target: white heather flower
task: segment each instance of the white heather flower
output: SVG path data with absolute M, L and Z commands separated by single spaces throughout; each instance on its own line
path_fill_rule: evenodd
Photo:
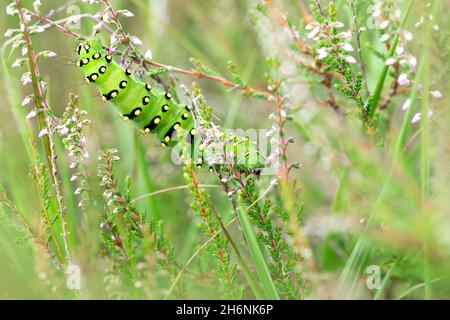
M 32 82 L 31 73 L 29 72 L 27 72 L 23 74 L 21 78 L 21 81 L 24 86 Z
M 15 60 L 11 66 L 14 68 L 16 68 L 22 66 L 26 60 L 27 59 L 21 58 L 19 58 Z
M 443 97 L 443 94 L 438 90 L 434 90 L 436 91 L 431 91 L 430 94 L 435 98 L 439 99 Z
M 37 114 L 36 110 L 33 110 L 31 111 L 27 114 L 26 119 L 29 120 L 35 117 Z
M 402 110 L 407 110 L 411 105 L 411 99 L 407 99 L 404 103 L 402 107 Z
M 409 86 L 410 84 L 410 80 L 408 78 L 407 74 L 402 74 L 398 77 L 398 81 L 397 79 L 399 85 L 404 86 Z
M 420 27 L 424 22 L 424 18 L 423 15 L 420 19 L 415 25 L 416 28 Z
M 397 55 L 402 55 L 404 52 L 404 48 L 402 46 L 398 46 L 396 50 Z
M 381 42 L 385 42 L 389 40 L 390 39 L 390 35 L 388 34 L 383 34 L 380 39 Z
M 337 38 L 345 39 L 349 39 L 352 38 L 352 34 L 349 32 L 342 32 L 336 35 Z
M 308 30 L 308 31 L 313 29 L 319 26 L 319 23 L 315 22 L 313 22 L 305 26 L 305 29 Z
M 357 63 L 356 59 L 352 56 L 347 56 L 346 58 L 345 56 L 345 61 L 346 61 L 351 64 L 355 64 Z
M 417 64 L 417 60 L 414 56 L 410 56 L 409 59 L 410 68 L 414 71 L 416 70 Z
M 136 45 L 142 45 L 142 41 L 136 36 L 132 36 L 131 39 L 132 42 Z
M 26 96 L 22 102 L 22 106 L 25 106 L 29 104 L 32 100 L 32 96 L 28 95 L 30 96 Z
M 33 7 L 35 11 L 39 12 L 39 9 L 41 5 L 42 5 L 40 0 L 35 0 L 33 3 Z
M 152 60 L 152 51 L 150 50 L 148 50 L 146 51 L 144 56 L 145 60 L 150 61 Z
M 131 11 L 127 10 L 121 10 L 122 15 L 128 18 L 129 17 L 134 17 L 134 15 Z
M 17 32 L 17 29 L 8 29 L 4 34 L 5 37 L 10 37 L 15 33 Z
M 43 53 L 42 51 L 42 55 L 45 57 L 50 58 L 56 57 L 58 55 L 55 52 L 51 51 L 45 51 Z
M 396 59 L 394 58 L 389 58 L 386 62 L 385 64 L 389 66 L 394 64 L 396 63 Z
M 41 138 L 46 135 L 48 134 L 47 128 L 45 128 L 41 130 L 38 136 L 40 138 Z
M 389 20 L 384 20 L 384 21 L 380 23 L 379 28 L 381 29 L 385 29 L 389 26 L 390 22 Z
M 115 33 L 113 33 L 112 35 L 111 33 L 110 40 L 110 46 L 113 47 L 116 45 L 118 39 Z
M 109 20 L 109 13 L 107 12 L 105 12 L 102 17 L 102 19 L 104 22 L 108 22 Z
M 345 51 L 350 52 L 354 52 L 354 48 L 353 47 L 350 43 L 346 42 L 344 42 L 343 44 L 342 42 L 342 47 Z
M 22 56 L 23 56 L 27 55 L 28 51 L 27 47 L 25 46 L 23 47 L 22 48 Z
M 320 50 L 319 48 L 317 52 L 318 54 L 318 59 L 321 60 L 327 57 L 328 55 L 327 49 L 325 48 L 320 48 Z
M 410 32 L 405 32 L 405 39 L 408 41 L 412 41 L 413 39 L 413 34 Z
M 9 4 L 6 8 L 7 15 L 11 15 L 11 16 L 15 14 L 17 12 L 19 12 L 17 10 L 14 2 L 13 2 Z
M 411 121 L 411 123 L 414 123 L 412 124 L 419 122 L 422 118 L 422 113 L 416 113 L 413 117 Z M 429 110 L 428 113 L 428 119 L 430 119 L 433 115 L 433 111 L 431 110 Z
M 92 30 L 92 34 L 94 35 L 103 27 L 104 23 L 102 20 L 101 22 L 100 22 L 95 25 L 94 26 Z
M 344 24 L 343 23 L 339 21 L 336 21 L 329 24 L 330 27 L 340 28 L 344 27 Z
M 316 36 L 320 31 L 320 27 L 319 26 L 315 28 L 306 36 L 311 39 L 311 38 L 315 38 Z
M 421 119 L 421 113 L 416 113 L 413 117 L 411 121 L 412 124 L 419 122 Z

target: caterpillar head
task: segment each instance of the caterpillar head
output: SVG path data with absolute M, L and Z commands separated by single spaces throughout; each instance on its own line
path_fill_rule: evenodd
M 94 39 L 89 39 L 85 41 L 81 42 L 77 48 L 77 52 L 80 59 L 90 58 L 94 53 L 102 51 L 102 45 L 100 40 L 93 38 Z

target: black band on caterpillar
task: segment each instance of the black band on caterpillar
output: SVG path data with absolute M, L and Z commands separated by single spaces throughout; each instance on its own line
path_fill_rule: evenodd
M 119 93 L 119 91 L 115 89 L 113 90 L 112 90 L 106 94 L 103 94 L 103 97 L 107 100 L 111 100 L 115 98 Z

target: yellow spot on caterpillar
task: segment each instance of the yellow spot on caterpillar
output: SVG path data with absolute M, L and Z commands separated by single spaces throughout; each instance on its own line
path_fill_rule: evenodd
M 146 96 L 145 98 L 144 96 L 144 102 L 145 104 L 149 103 L 150 99 L 150 98 Z
M 146 90 L 151 91 L 152 89 L 152 85 L 150 84 L 146 84 Z
M 167 145 L 167 144 L 163 142 L 161 143 L 162 147 L 166 147 Z
M 76 65 L 78 66 L 76 67 L 81 67 L 81 65 L 80 61 L 77 61 Z
M 191 130 L 190 133 L 192 135 L 196 135 L 197 131 L 195 128 Z
M 129 121 L 129 117 L 125 115 L 123 115 L 122 118 L 127 121 L 128 119 Z
M 154 121 L 155 124 L 159 124 L 160 120 L 160 118 L 155 118 Z
M 111 97 L 113 98 L 117 96 L 117 91 L 116 93 L 115 91 L 111 93 Z
M 121 81 L 119 85 L 120 88 L 123 89 L 127 87 L 127 81 Z
M 184 119 L 188 119 L 189 115 L 187 112 L 183 114 L 182 118 Z
M 85 81 L 86 83 L 90 83 L 90 79 L 87 77 L 86 76 Z
M 134 115 L 137 116 L 141 113 L 141 110 L 137 109 L 136 111 L 135 109 Z
M 172 97 L 172 95 L 168 92 L 167 91 L 165 95 L 166 99 L 171 99 Z
M 106 97 L 102 95 L 101 99 L 103 100 L 101 101 L 107 101 Z
M 203 159 L 202 158 L 198 158 L 198 164 L 202 164 L 203 163 Z
M 173 126 L 174 130 L 178 130 L 180 127 L 181 126 L 177 123 Z
M 100 54 L 99 53 L 95 53 L 93 56 L 94 59 L 99 59 L 100 58 Z
M 126 69 L 125 72 L 127 76 L 131 75 L 131 70 L 130 69 Z
M 89 60 L 86 58 L 82 60 L 83 65 L 85 65 L 89 63 Z
M 84 48 L 86 51 L 90 49 L 90 46 L 86 44 L 84 47 Z
M 197 166 L 198 169 L 201 169 L 202 166 L 199 164 Z
M 170 142 L 171 138 L 168 136 L 167 136 L 164 138 L 165 142 Z
M 185 107 L 189 110 L 192 110 L 193 109 L 192 105 L 188 105 Z
M 152 131 L 148 128 L 145 128 L 144 131 L 145 133 L 149 133 Z
M 91 80 L 95 80 L 99 77 L 95 74 L 94 74 L 91 76 Z
M 213 168 L 209 168 L 209 170 L 212 174 L 214 172 Z
M 164 105 L 163 107 L 163 111 L 165 112 L 169 110 L 169 106 L 168 105 Z

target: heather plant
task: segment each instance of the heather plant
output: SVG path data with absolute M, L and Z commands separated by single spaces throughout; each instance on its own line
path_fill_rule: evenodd
M 131 1 L 87 0 L 49 2 L 16 0 L 4 6 L 2 60 L 2 91 L 6 102 L 1 110 L 0 147 L 2 151 L 0 181 L 0 268 L 2 276 L 1 296 L 12 298 L 209 299 L 320 299 L 343 298 L 368 299 L 449 298 L 449 291 L 448 140 L 449 134 L 446 89 L 448 81 L 448 5 L 440 1 L 386 0 L 286 1 L 282 0 L 214 1 Z M 140 106 L 128 106 L 137 99 Z

